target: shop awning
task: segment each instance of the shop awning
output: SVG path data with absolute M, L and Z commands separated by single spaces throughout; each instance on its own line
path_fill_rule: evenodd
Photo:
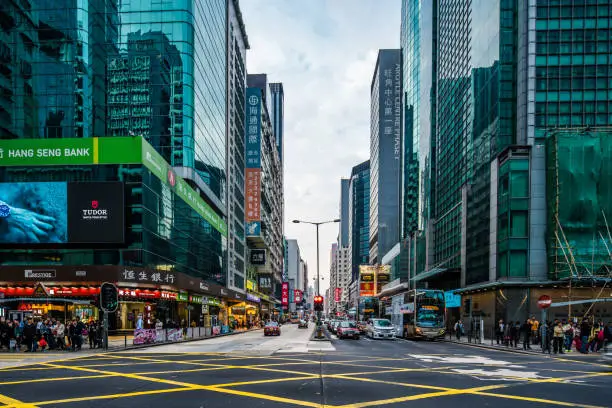
M 437 267 L 421 273 L 416 275 L 416 276 L 411 279 L 412 281 L 416 282 L 424 280 L 427 280 L 431 278 L 436 277 L 444 273 L 449 269 L 445 268 Z
M 12 298 L 6 298 L 0 299 L 0 303 L 7 303 L 15 301 L 41 302 L 47 303 L 48 302 L 60 302 L 86 305 L 90 305 L 91 300 L 83 300 L 63 298 L 57 298 L 51 297 L 47 298 L 33 297 L 14 297 Z
M 384 289 L 377 295 L 378 298 L 388 296 L 404 291 L 408 290 L 409 288 L 408 282 L 403 282 Z

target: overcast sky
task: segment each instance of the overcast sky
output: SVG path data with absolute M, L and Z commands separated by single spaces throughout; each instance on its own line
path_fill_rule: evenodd
M 339 218 L 340 178 L 349 178 L 352 167 L 369 158 L 370 113 L 370 84 L 379 48 L 399 48 L 400 14 L 400 0 L 241 0 L 240 4 L 251 48 L 247 55 L 247 69 L 249 73 L 267 73 L 269 82 L 283 82 L 285 96 L 285 117 L 284 132 L 285 154 L 284 164 L 285 178 L 285 236 L 298 240 L 302 257 L 309 265 L 310 284 L 316 275 L 316 238 L 314 226 L 290 223 L 295 218 L 317 221 Z M 330 250 L 338 235 L 338 223 L 320 226 L 320 253 L 321 291 L 328 287 Z

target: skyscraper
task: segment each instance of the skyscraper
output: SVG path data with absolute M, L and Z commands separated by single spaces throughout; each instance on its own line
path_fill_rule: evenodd
M 274 295 L 280 298 L 284 256 L 283 239 L 283 201 L 284 203 L 282 164 L 279 156 L 268 108 L 270 95 L 268 91 L 267 74 L 247 74 L 246 109 L 247 120 L 246 147 L 245 194 L 246 209 L 245 218 L 247 225 L 247 242 L 249 249 L 266 249 L 267 257 L 264 265 L 251 265 L 255 270 L 259 282 L 269 282 L 269 287 L 259 287 L 264 293 Z
M 0 104 L 8 114 L 0 114 L 0 149 L 46 148 L 55 152 L 74 152 L 53 163 L 43 156 L 19 163 L 0 164 L 1 191 L 22 192 L 38 200 L 48 199 L 50 189 L 56 192 L 53 205 L 42 211 L 81 214 L 77 206 L 86 205 L 90 211 L 102 208 L 118 217 L 108 229 L 116 233 L 110 238 L 91 225 L 78 229 L 89 234 L 85 238 L 60 226 L 52 236 L 29 237 L 18 242 L 3 242 L 0 257 L 5 278 L 10 282 L 11 269 L 48 262 L 58 286 L 84 281 L 95 291 L 103 280 L 141 290 L 124 291 L 116 317 L 110 318 L 113 328 L 134 328 L 127 312 L 143 311 L 145 300 L 157 318 L 179 320 L 188 318 L 187 302 L 202 304 L 201 295 L 243 301 L 244 294 L 227 289 L 228 267 L 227 185 L 228 135 L 243 134 L 239 123 L 230 129 L 228 94 L 244 109 L 243 83 L 230 83 L 228 66 L 244 77 L 244 60 L 228 62 L 229 27 L 240 26 L 236 1 L 232 15 L 227 1 L 119 2 L 115 0 L 54 1 L 44 0 L 33 2 L 3 2 L 0 12 Z M 209 305 L 207 314 L 197 307 L 190 313 L 192 319 L 228 325 L 228 302 Z M 71 306 L 68 310 L 73 316 L 87 314 L 98 319 L 96 308 L 86 310 Z M 179 291 L 195 294 L 180 306 L 170 300 L 178 298 Z M 81 202 L 73 200 L 78 191 L 82 193 Z
M 339 230 L 338 243 L 340 247 L 348 247 L 349 243 L 349 221 L 350 223 L 349 208 L 350 204 L 349 187 L 350 179 L 341 178 L 341 183 L 340 206 L 340 221 Z
M 276 139 L 276 144 L 281 162 L 283 161 L 284 151 L 284 96 L 283 83 L 271 83 L 269 84 L 271 96 L 271 107 L 273 131 Z
M 376 265 L 388 251 L 399 242 L 400 234 L 400 208 L 401 140 L 400 126 L 401 108 L 401 53 L 399 49 L 387 49 L 379 51 L 371 86 L 371 122 L 370 145 L 370 226 L 369 236 L 370 242 L 369 262 Z
M 423 172 L 421 211 L 428 244 L 414 247 L 426 260 L 413 279 L 416 285 L 456 290 L 466 298 L 461 307 L 464 314 L 481 313 L 487 315 L 486 324 L 492 324 L 494 319 L 523 317 L 536 311 L 535 298 L 545 293 L 553 297 L 596 297 L 596 290 L 580 286 L 587 276 L 597 286 L 610 262 L 606 248 L 610 239 L 596 240 L 593 236 L 605 235 L 605 216 L 611 211 L 604 196 L 612 172 L 606 164 L 611 158 L 609 127 L 612 123 L 608 99 L 611 91 L 607 20 L 611 11 L 607 3 L 585 2 L 575 3 L 439 0 L 431 2 L 431 41 L 424 36 L 430 11 L 418 1 L 403 1 L 402 30 L 406 111 L 424 102 L 423 96 L 410 106 L 410 91 L 420 87 L 420 95 L 430 94 L 431 137 L 425 163 L 430 168 Z M 422 49 L 431 45 L 431 85 L 424 81 L 428 55 L 416 54 L 416 39 Z M 571 307 L 571 315 L 583 314 L 587 308 Z M 418 137 L 423 147 L 425 130 L 422 125 Z M 410 177 L 404 177 L 404 190 L 411 188 Z M 416 134 L 405 127 L 405 141 Z M 571 291 L 566 287 L 571 279 L 574 286 Z M 584 202 L 576 197 L 590 197 Z
M 360 265 L 369 263 L 369 247 L 370 187 L 370 161 L 368 160 L 352 168 L 349 186 L 349 241 L 351 268 L 351 281 L 357 281 Z
M 237 1 L 228 1 L 228 50 L 227 54 L 228 62 L 228 90 L 228 111 L 232 116 L 228 123 L 228 157 L 232 159 L 227 161 L 228 189 L 228 220 L 229 242 L 234 243 L 228 247 L 228 286 L 241 290 L 245 290 L 246 268 L 245 193 L 245 146 L 246 116 L 245 112 L 246 64 L 246 51 L 250 48 L 244 25 Z M 256 283 L 256 277 L 251 280 Z

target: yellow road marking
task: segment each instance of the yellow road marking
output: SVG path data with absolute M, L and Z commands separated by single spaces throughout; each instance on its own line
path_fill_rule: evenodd
M 309 376 L 305 376 L 285 378 L 273 379 L 259 380 L 238 382 L 221 384 L 214 384 L 209 387 L 219 388 L 232 387 L 248 385 L 264 384 L 268 383 L 281 382 L 296 381 L 312 379 L 319 379 L 319 375 L 313 375 Z
M 324 405 L 307 401 L 298 400 L 270 395 L 249 392 L 236 390 L 232 389 L 228 389 L 213 387 L 209 387 L 206 389 L 213 391 L 241 396 L 261 399 L 270 401 L 286 403 L 301 406 L 319 408 L 331 408 L 334 406 L 328 405 Z
M 338 406 L 335 408 L 362 408 L 374 406 L 390 404 L 429 398 L 445 396 L 466 394 L 473 393 L 476 391 L 483 391 L 493 389 L 502 388 L 503 386 L 494 385 L 496 386 L 489 386 L 465 389 L 453 389 L 446 391 L 433 392 L 402 397 L 393 398 L 381 400 L 364 402 Z
M 56 378 L 50 377 L 52 378 L 36 379 L 22 380 L 16 381 L 0 382 L 0 386 L 10 385 L 25 384 L 41 382 L 66 381 L 74 380 L 87 379 L 100 378 L 113 377 L 113 375 L 92 375 L 90 376 L 63 377 Z
M 76 402 L 109 399 L 111 399 L 149 395 L 196 390 L 195 388 L 187 387 L 182 388 L 175 388 L 159 390 L 132 392 L 120 394 L 113 394 L 97 395 L 85 397 L 66 398 L 66 399 L 42 401 L 33 403 L 37 406 Z M 25 408 L 30 406 L 18 404 L 4 406 L 1 408 Z
M 5 404 L 5 406 L 13 406 L 21 408 L 37 408 L 36 405 L 29 403 L 22 403 L 24 402 L 9 397 L 4 395 L 0 394 L 0 403 Z
M 338 374 L 333 375 L 325 375 L 324 378 L 331 378 L 351 380 L 366 382 L 386 384 L 389 385 L 396 385 L 406 387 L 418 388 L 435 390 L 444 391 L 451 391 L 456 389 L 451 388 L 428 385 L 416 384 L 397 382 L 391 381 L 377 380 L 369 378 L 361 378 L 351 377 L 350 375 Z
M 524 401 L 544 403 L 554 405 L 566 406 L 586 408 L 606 408 L 600 406 L 590 405 L 552 400 L 531 397 L 510 395 L 506 394 L 500 394 L 484 392 L 474 392 L 474 394 L 502 398 L 507 399 L 511 399 Z

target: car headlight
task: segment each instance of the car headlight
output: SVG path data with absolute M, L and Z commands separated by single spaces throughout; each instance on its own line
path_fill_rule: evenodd
M 418 334 L 422 334 L 422 330 L 420 328 L 416 328 L 416 333 Z

